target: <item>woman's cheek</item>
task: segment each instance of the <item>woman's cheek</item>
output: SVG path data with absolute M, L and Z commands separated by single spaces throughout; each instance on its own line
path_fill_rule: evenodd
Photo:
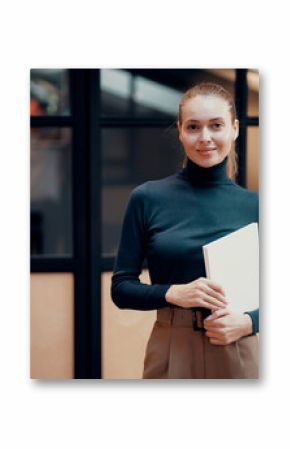
M 195 144 L 197 141 L 198 139 L 194 136 L 192 135 L 187 137 L 187 142 L 191 145 Z

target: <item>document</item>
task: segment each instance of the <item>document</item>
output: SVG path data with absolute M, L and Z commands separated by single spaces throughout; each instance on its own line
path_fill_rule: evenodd
M 229 307 L 234 311 L 242 313 L 253 310 L 259 307 L 259 246 L 258 227 L 257 223 L 252 223 L 223 237 L 203 246 L 203 251 L 207 278 L 218 282 L 225 289 L 225 295 L 229 302 Z

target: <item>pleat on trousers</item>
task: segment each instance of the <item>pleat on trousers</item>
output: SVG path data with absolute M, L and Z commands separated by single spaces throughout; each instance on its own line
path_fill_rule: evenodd
M 148 342 L 145 355 L 143 377 L 145 379 L 257 379 L 259 375 L 258 363 L 259 355 L 259 347 L 257 335 L 246 336 L 233 343 L 224 346 L 211 344 L 203 329 L 193 326 L 193 317 L 203 320 L 200 313 L 187 309 L 170 308 L 158 309 L 156 320 Z

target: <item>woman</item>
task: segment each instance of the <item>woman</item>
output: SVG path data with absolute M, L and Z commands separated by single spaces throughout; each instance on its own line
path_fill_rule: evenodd
M 231 378 L 258 378 L 258 310 L 240 314 L 232 312 L 222 286 L 206 278 L 202 246 L 253 222 L 258 222 L 258 195 L 238 186 L 233 180 L 236 169 L 234 142 L 238 136 L 239 128 L 233 98 L 222 86 L 211 83 L 201 83 L 188 90 L 181 100 L 177 125 L 186 157 L 185 167 L 177 173 L 164 179 L 144 183 L 132 192 L 125 215 L 119 249 L 112 279 L 112 298 L 117 307 L 141 310 L 157 310 L 157 317 L 146 350 L 143 378 L 206 378 L 210 379 Z M 144 257 L 146 256 L 152 285 L 141 284 L 139 278 Z

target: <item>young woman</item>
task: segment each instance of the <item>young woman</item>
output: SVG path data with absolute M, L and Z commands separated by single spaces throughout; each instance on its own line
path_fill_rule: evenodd
M 157 309 L 157 317 L 146 349 L 143 378 L 196 378 L 201 379 L 258 378 L 258 309 L 241 314 L 233 313 L 222 286 L 206 278 L 202 246 L 253 222 L 258 222 L 258 195 L 238 186 L 234 181 L 236 170 L 236 155 L 234 145 L 239 129 L 233 98 L 222 86 L 211 83 L 201 83 L 188 90 L 181 99 L 177 124 L 181 141 L 186 157 L 185 168 L 171 176 L 157 181 L 149 181 L 134 189 L 130 197 L 124 220 L 121 238 L 113 275 L 111 292 L 113 301 L 118 307 L 145 310 Z M 139 279 L 144 257 L 146 257 L 152 285 L 142 284 Z

